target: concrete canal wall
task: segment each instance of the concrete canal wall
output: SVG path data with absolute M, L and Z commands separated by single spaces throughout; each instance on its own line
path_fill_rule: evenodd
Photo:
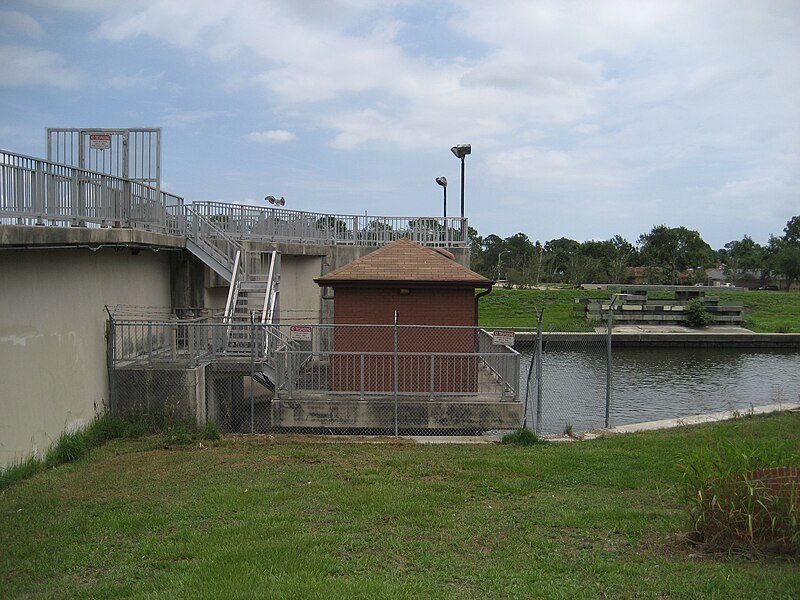
M 693 347 L 726 348 L 800 349 L 800 334 L 790 333 L 716 332 L 712 331 L 690 332 L 612 332 L 612 347 Z M 562 332 L 543 333 L 543 342 L 550 340 L 566 343 L 583 343 L 598 340 L 599 333 Z M 536 334 L 532 332 L 517 332 L 515 338 L 517 343 L 536 343 Z

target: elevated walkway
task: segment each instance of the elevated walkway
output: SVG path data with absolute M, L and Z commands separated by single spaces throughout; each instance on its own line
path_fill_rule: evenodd
M 240 241 L 268 241 L 307 245 L 379 247 L 404 236 L 424 246 L 468 249 L 467 220 L 456 217 L 413 216 L 409 217 L 335 214 L 291 210 L 280 208 L 217 202 L 186 202 L 182 197 L 167 193 L 142 181 L 112 175 L 57 162 L 32 157 L 0 149 L 0 225 L 22 225 L 101 228 L 112 227 L 130 228 L 179 235 L 191 240 L 193 251 L 214 253 L 205 243 L 207 233 Z M 217 258 L 217 268 L 225 264 Z

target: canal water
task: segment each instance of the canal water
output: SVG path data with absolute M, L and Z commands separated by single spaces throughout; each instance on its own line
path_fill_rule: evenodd
M 751 407 L 788 402 L 800 402 L 800 351 L 708 348 L 615 348 L 613 352 L 611 422 L 612 426 L 722 411 L 737 410 L 744 412 Z M 606 374 L 606 349 L 603 343 L 585 347 L 578 351 L 563 349 L 545 350 L 543 355 L 542 420 L 540 432 L 544 434 L 563 433 L 569 425 L 576 432 L 603 426 L 605 414 Z M 535 422 L 536 384 L 534 367 L 527 411 L 529 427 Z M 517 347 L 523 355 L 522 379 L 526 380 L 533 351 L 532 347 Z M 525 403 L 525 384 L 523 380 L 521 399 Z

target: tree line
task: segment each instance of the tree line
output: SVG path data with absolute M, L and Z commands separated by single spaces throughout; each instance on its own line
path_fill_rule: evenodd
M 779 277 L 787 288 L 800 277 L 800 215 L 787 221 L 783 236 L 770 235 L 768 243 L 763 247 L 746 234 L 741 240 L 730 241 L 721 249 L 713 250 L 698 232 L 684 227 L 655 226 L 632 243 L 618 234 L 608 240 L 580 242 L 563 237 L 545 242 L 531 241 L 525 233 L 518 233 L 506 238 L 492 234 L 482 237 L 473 227 L 469 228 L 472 269 L 488 277 L 521 286 L 536 286 L 542 283 L 629 283 L 636 272 L 640 280 L 650 284 L 690 284 L 707 282 L 706 269 L 720 267 L 728 280 L 735 281 L 749 275 L 757 277 L 761 286 Z

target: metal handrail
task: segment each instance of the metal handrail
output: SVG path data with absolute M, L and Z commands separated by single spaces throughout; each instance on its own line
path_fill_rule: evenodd
M 189 220 L 194 214 L 208 219 L 220 217 L 213 230 L 216 236 L 223 232 L 228 239 L 274 240 L 333 245 L 377 246 L 405 237 L 427 246 L 467 247 L 467 220 L 456 217 L 403 217 L 321 213 L 218 202 L 196 202 L 188 207 L 182 197 L 164 192 L 140 182 L 0 149 L 0 223 L 102 226 L 112 225 L 156 230 L 171 234 L 192 236 Z
M 238 274 L 246 276 L 247 270 L 246 261 L 242 260 L 237 261 L 237 255 L 244 255 L 244 248 L 240 243 L 214 224 L 211 220 L 196 211 L 190 206 L 185 207 L 187 216 L 191 217 L 191 227 L 186 226 L 186 236 L 212 255 L 219 254 L 223 256 L 225 265 L 232 270 L 238 266 Z M 234 273 L 232 279 L 236 278 Z
M 7 151 L 0 149 L 0 223 L 12 221 L 16 224 L 43 225 L 47 223 L 59 225 L 106 226 L 112 225 L 153 230 L 176 234 L 182 233 L 183 198 L 163 192 L 139 182 Z
M 459 217 L 432 217 L 428 216 L 410 217 L 320 213 L 222 202 L 204 201 L 192 203 L 192 209 L 208 218 L 215 217 L 230 235 L 239 239 L 266 240 L 287 240 L 309 243 L 323 243 L 331 245 L 349 245 L 372 246 L 388 243 L 402 237 L 407 237 L 423 245 L 434 246 L 468 246 L 468 241 L 462 233 L 467 231 L 466 220 Z

